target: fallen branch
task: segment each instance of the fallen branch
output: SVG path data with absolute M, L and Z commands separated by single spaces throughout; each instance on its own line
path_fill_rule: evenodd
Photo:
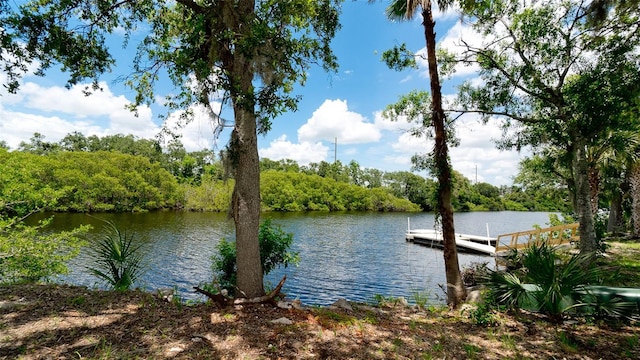
M 250 304 L 254 304 L 268 302 L 273 300 L 276 296 L 280 294 L 281 289 L 284 285 L 286 278 L 285 274 L 278 284 L 272 291 L 265 295 L 259 297 L 251 298 L 239 298 L 235 299 L 227 297 L 221 294 L 215 294 L 203 289 L 198 287 L 194 287 L 195 291 L 202 294 L 206 296 L 212 300 L 216 303 L 222 306 L 235 305 Z

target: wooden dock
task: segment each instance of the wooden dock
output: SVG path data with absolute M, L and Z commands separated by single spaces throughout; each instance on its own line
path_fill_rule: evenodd
M 530 230 L 500 235 L 496 238 L 487 236 L 472 235 L 455 233 L 456 248 L 460 251 L 478 253 L 493 256 L 505 256 L 511 249 L 519 250 L 534 244 L 545 242 L 550 245 L 558 245 L 567 244 L 580 240 L 577 234 L 578 224 L 569 224 L 552 227 Z M 410 229 L 409 223 L 406 235 L 406 241 L 422 245 L 439 248 L 443 248 L 443 239 L 442 232 L 434 229 Z

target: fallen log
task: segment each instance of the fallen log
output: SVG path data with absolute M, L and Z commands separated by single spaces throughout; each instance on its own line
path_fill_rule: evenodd
M 206 296 L 216 303 L 222 306 L 263 303 L 272 301 L 280 292 L 286 280 L 286 276 L 285 274 L 278 284 L 272 291 L 265 295 L 259 297 L 251 298 L 233 298 L 227 297 L 221 294 L 215 294 L 203 289 L 198 287 L 194 287 L 195 291 L 202 294 Z

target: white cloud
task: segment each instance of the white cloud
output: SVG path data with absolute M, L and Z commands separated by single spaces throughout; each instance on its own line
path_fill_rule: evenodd
M 185 111 L 178 111 L 171 114 L 165 122 L 165 126 L 173 132 L 181 136 L 180 140 L 187 151 L 198 151 L 204 149 L 212 149 L 219 145 L 220 140 L 226 145 L 227 139 L 227 135 L 221 135 L 217 140 L 215 137 L 215 130 L 217 123 L 212 120 L 210 112 L 201 106 L 192 106 L 190 110 L 192 111 L 191 117 L 186 124 L 180 117 Z M 221 105 L 220 103 L 212 103 L 211 106 L 216 113 L 219 113 Z
M 263 148 L 259 149 L 260 156 L 273 160 L 290 159 L 294 160 L 301 165 L 306 165 L 312 162 L 319 162 L 326 159 L 329 149 L 320 142 L 313 143 L 304 141 L 297 144 L 288 141 L 286 135 L 283 135 L 270 143 L 268 148 Z
M 43 118 L 56 117 L 63 118 L 75 128 L 76 124 L 80 127 L 87 127 L 82 124 L 91 124 L 108 118 L 109 124 L 103 133 L 116 133 L 131 134 L 141 137 L 149 137 L 156 133 L 158 129 L 152 119 L 151 109 L 147 106 L 140 106 L 137 115 L 124 107 L 131 103 L 123 95 L 115 96 L 105 82 L 100 83 L 101 91 L 93 91 L 92 95 L 86 97 L 83 91 L 88 84 L 78 84 L 69 89 L 57 86 L 45 87 L 32 82 L 28 82 L 21 85 L 19 95 L 9 96 L 5 103 L 11 105 L 20 104 L 22 109 L 14 111 L 12 116 L 20 118 L 22 113 L 28 118 L 27 112 L 37 112 Z
M 482 125 L 477 116 L 471 115 L 463 115 L 456 123 L 456 133 L 460 140 L 460 146 L 449 149 L 452 165 L 455 170 L 460 172 L 471 181 L 476 181 L 476 166 L 477 168 L 477 181 L 482 182 L 488 182 L 495 185 L 512 184 L 512 178 L 518 171 L 518 162 L 525 156 L 529 155 L 528 150 L 521 153 L 513 151 L 501 151 L 495 148 L 494 140 L 502 137 L 497 121 L 491 121 L 486 125 Z M 388 162 L 402 164 L 408 164 L 412 155 L 419 153 L 423 154 L 431 151 L 433 147 L 433 140 L 415 137 L 407 133 L 403 133 L 390 145 L 393 152 L 384 159 Z
M 0 140 L 5 140 L 11 148 L 16 148 L 21 141 L 27 141 L 36 132 L 42 133 L 47 141 L 57 142 L 69 133 L 76 131 L 82 133 L 86 136 L 96 135 L 101 137 L 120 133 L 126 135 L 131 134 L 140 138 L 153 138 L 160 132 L 160 128 L 153 120 L 152 110 L 147 106 L 140 106 L 136 114 L 124 108 L 131 103 L 124 95 L 115 96 L 106 83 L 100 83 L 101 91 L 95 91 L 90 97 L 83 94 L 86 84 L 79 84 L 68 89 L 56 86 L 47 87 L 31 82 L 23 83 L 18 94 L 6 94 L 0 98 Z M 201 108 L 194 108 L 192 120 L 187 124 L 178 126 L 180 112 L 173 113 L 166 120 L 167 126 L 181 136 L 181 140 L 187 151 L 197 151 L 205 148 L 210 149 L 216 146 L 209 114 Z M 215 111 L 220 109 L 220 103 L 211 103 Z
M 344 144 L 355 144 L 379 141 L 381 134 L 374 124 L 367 122 L 366 118 L 359 114 L 348 110 L 347 100 L 337 100 L 325 100 L 323 104 L 313 113 L 311 118 L 304 125 L 298 129 L 298 137 L 300 142 L 332 141 L 337 138 L 339 143 Z
M 86 121 L 69 121 L 56 116 L 45 116 L 5 110 L 0 103 L 0 140 L 4 140 L 11 148 L 16 149 L 22 141 L 28 142 L 34 133 L 38 132 L 44 135 L 47 142 L 56 142 L 62 139 L 66 135 L 74 131 L 80 132 L 86 135 L 97 135 L 102 136 L 106 134 L 105 129 Z
M 407 120 L 406 116 L 399 116 L 397 121 L 392 121 L 383 117 L 382 115 L 382 111 L 375 111 L 374 114 L 374 123 L 377 128 L 381 130 L 400 131 L 405 131 L 412 127 Z
M 13 149 L 22 141 L 26 141 L 36 132 L 42 133 L 47 141 L 56 142 L 62 139 L 66 134 L 76 131 L 81 132 L 86 136 L 95 135 L 102 136 L 119 133 L 126 134 L 132 134 L 141 138 L 152 138 L 159 132 L 159 127 L 153 122 L 151 108 L 142 105 L 138 110 L 137 115 L 125 108 L 130 102 L 122 95 L 117 96 L 113 94 L 106 83 L 101 83 L 102 91 L 96 91 L 90 96 L 85 96 L 83 92 L 86 84 L 80 84 L 68 89 L 56 86 L 47 87 L 31 82 L 21 84 L 20 92 L 16 95 L 5 95 L 0 98 L 0 140 L 5 140 Z
M 468 24 L 458 20 L 447 32 L 443 38 L 438 40 L 437 47 L 445 49 L 449 52 L 457 55 L 461 55 L 463 50 L 463 41 L 471 46 L 481 46 L 485 39 Z M 452 76 L 463 77 L 475 74 L 480 70 L 479 66 L 475 64 L 467 66 L 461 63 L 456 65 L 455 72 Z M 426 46 L 415 53 L 421 55 L 416 58 L 417 64 L 421 71 L 421 75 L 426 78 L 429 78 Z

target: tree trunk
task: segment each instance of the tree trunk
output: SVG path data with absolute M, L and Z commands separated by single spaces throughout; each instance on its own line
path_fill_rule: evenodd
M 431 2 L 427 1 L 423 6 L 423 22 L 425 33 L 432 99 L 432 119 L 435 135 L 435 142 L 434 153 L 439 184 L 438 199 L 438 212 L 441 218 L 442 224 L 445 268 L 447 287 L 447 302 L 450 307 L 456 308 L 466 299 L 466 290 L 460 273 L 455 236 L 453 213 L 451 201 L 451 170 L 449 162 L 445 125 L 445 114 L 442 107 L 442 98 L 436 59 L 436 35 L 434 31 L 435 25 L 432 14 Z
M 623 216 L 622 201 L 622 192 L 618 189 L 614 189 L 612 192 L 612 196 L 610 201 L 610 205 L 609 216 L 607 226 L 607 232 L 614 234 L 620 234 L 622 231 L 622 220 Z
M 235 186 L 232 201 L 233 217 L 236 229 L 237 269 L 237 285 L 239 297 L 255 298 L 264 295 L 263 280 L 263 273 L 260 256 L 259 241 L 260 199 L 260 183 L 259 160 L 257 145 L 256 119 L 254 113 L 234 105 L 235 117 L 235 154 L 237 161 L 235 172 Z
M 593 215 L 591 205 L 591 195 L 589 181 L 588 166 L 585 142 L 579 135 L 574 137 L 576 146 L 573 159 L 574 175 L 576 187 L 576 211 L 578 215 L 580 226 L 579 225 L 580 241 L 580 252 L 583 254 L 593 254 L 597 250 L 597 246 Z
M 257 129 L 253 82 L 254 74 L 250 60 L 240 51 L 236 49 L 231 60 L 226 63 L 226 69 L 231 75 L 231 89 L 230 93 L 234 111 L 235 124 L 231 139 L 230 150 L 230 160 L 234 169 L 235 183 L 231 208 L 236 230 L 237 282 L 237 297 L 256 298 L 264 295 L 263 276 L 259 245 L 260 197 L 260 171 L 257 141 Z M 236 36 L 243 36 L 243 32 L 250 31 L 251 27 L 242 25 L 252 20 L 255 4 L 253 0 L 243 0 L 235 3 L 230 11 L 238 15 L 237 23 L 230 27 L 236 30 Z
M 640 162 L 634 163 L 631 169 L 631 173 L 629 177 L 630 191 L 632 202 L 631 214 L 632 222 L 632 235 L 635 237 L 640 237 Z
M 596 215 L 599 207 L 599 200 L 600 180 L 600 176 L 599 169 L 595 165 L 589 167 L 588 171 L 590 192 L 590 202 L 592 214 Z

